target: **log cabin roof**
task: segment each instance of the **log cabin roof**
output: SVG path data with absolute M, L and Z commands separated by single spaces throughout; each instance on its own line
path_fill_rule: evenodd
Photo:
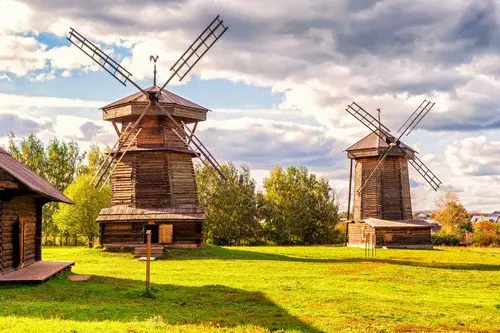
M 374 228 L 430 228 L 434 225 L 426 221 L 417 219 L 397 220 L 385 220 L 374 218 L 367 218 L 362 221 Z
M 97 219 L 97 222 L 117 222 L 121 221 L 126 222 L 134 221 L 157 220 L 191 220 L 199 221 L 205 219 L 205 214 L 202 206 L 189 204 L 178 205 L 178 206 L 163 208 L 136 208 L 123 205 L 117 205 L 102 209 Z
M 37 174 L 15 159 L 7 152 L 0 147 L 0 169 L 2 169 L 28 188 L 32 191 L 52 201 L 61 202 L 70 204 L 73 202 L 48 182 Z
M 380 136 L 377 132 L 372 132 L 346 149 L 349 157 L 354 157 L 355 158 L 358 154 L 355 153 L 363 153 L 359 156 L 375 156 L 382 155 L 390 146 L 384 138 L 391 134 L 386 135 L 383 131 Z M 416 151 L 402 142 L 400 142 L 400 147 L 407 152 L 411 156 L 416 153 Z M 404 156 L 402 152 L 398 149 L 392 149 L 388 155 L 391 156 Z M 393 136 L 392 138 L 394 141 L 395 139 Z
M 162 104 L 173 105 L 173 104 L 182 106 L 203 111 L 208 111 L 208 109 L 186 99 L 171 92 L 164 89 L 158 101 Z M 141 92 L 138 92 L 107 105 L 101 108 L 102 110 L 106 110 L 121 106 L 128 104 L 146 104 L 148 101 L 147 97 Z M 157 86 L 152 86 L 144 90 L 147 92 L 158 92 L 160 88 Z

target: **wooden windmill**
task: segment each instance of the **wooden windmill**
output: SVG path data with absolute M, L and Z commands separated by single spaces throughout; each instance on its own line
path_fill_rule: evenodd
M 154 77 L 153 86 L 144 89 L 132 80 L 132 74 L 73 28 L 70 29 L 68 40 L 80 49 L 123 85 L 129 83 L 138 88 L 138 92 L 103 107 L 103 119 L 112 123 L 119 138 L 98 170 L 93 181 L 95 186 L 103 187 L 107 181 L 111 181 L 112 197 L 111 207 L 103 209 L 97 219 L 101 226 L 101 243 L 110 247 L 114 244 L 135 244 L 144 243 L 145 232 L 151 229 L 153 242 L 162 243 L 200 243 L 204 211 L 199 205 L 192 158 L 197 157 L 221 178 L 226 178 L 219 164 L 195 133 L 198 122 L 206 120 L 207 109 L 170 92 L 164 88 L 176 77 L 181 81 L 228 29 L 218 15 L 204 30 L 173 65 L 168 80 L 160 87 L 156 85 L 156 63 L 158 56 L 149 58 L 154 62 Z
M 385 232 L 391 229 L 391 237 L 377 234 L 377 243 L 403 243 L 407 245 L 413 242 L 430 244 L 430 226 L 423 221 L 414 220 L 412 216 L 408 163 L 420 174 L 433 190 L 437 191 L 442 182 L 417 156 L 417 152 L 402 142 L 401 138 L 405 135 L 409 135 L 436 104 L 425 99 L 398 130 L 400 136 L 396 137 L 391 134 L 389 129 L 355 102 L 347 106 L 346 111 L 368 128 L 371 133 L 347 149 L 347 155 L 351 162 L 351 175 L 354 161 L 354 195 L 353 222 L 365 222 L 365 226 L 349 224 L 349 243 L 360 243 L 363 235 L 360 230 L 370 227 L 369 232 L 374 233 L 376 228 L 386 228 Z M 348 215 L 350 212 L 351 184 L 353 176 L 350 176 L 349 188 Z M 420 230 L 423 238 L 415 241 L 415 230 Z M 399 228 L 398 237 L 394 237 L 392 228 Z M 407 228 L 412 229 L 409 234 Z

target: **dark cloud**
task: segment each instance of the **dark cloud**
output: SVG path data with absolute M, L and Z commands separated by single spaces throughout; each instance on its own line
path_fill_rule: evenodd
M 80 126 L 80 129 L 83 135 L 83 140 L 87 141 L 91 141 L 99 134 L 101 134 L 105 132 L 102 126 L 101 126 L 89 121 Z
M 0 137 L 7 136 L 12 133 L 17 136 L 24 136 L 29 134 L 38 132 L 51 127 L 51 124 L 42 124 L 30 119 L 22 118 L 16 115 L 12 114 L 0 114 Z

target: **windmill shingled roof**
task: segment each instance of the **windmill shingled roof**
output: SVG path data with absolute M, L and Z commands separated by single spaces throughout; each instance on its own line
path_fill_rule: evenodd
M 169 91 L 163 90 L 159 100 L 160 103 L 165 104 L 176 104 L 182 106 L 196 109 L 200 110 L 207 111 L 208 109 L 188 100 Z M 114 107 L 132 103 L 147 103 L 148 101 L 147 97 L 143 93 L 139 91 L 139 92 L 123 98 L 119 100 L 107 105 L 101 108 L 104 110 Z M 152 86 L 144 90 L 147 92 L 158 92 L 160 88 L 157 86 Z
M 20 162 L 13 158 L 10 154 L 0 147 L 0 169 L 2 169 L 27 187 L 31 190 L 53 201 L 63 202 L 71 204 L 73 202 L 69 199 L 53 186 L 44 179 L 28 168 Z
M 363 150 L 368 149 L 372 149 L 389 148 L 389 144 L 384 140 L 375 132 L 372 132 L 345 150 L 348 151 Z M 410 150 L 410 151 L 414 152 L 416 151 L 405 144 L 401 142 L 400 145 L 401 148 Z M 382 133 L 381 133 L 383 137 L 387 137 Z

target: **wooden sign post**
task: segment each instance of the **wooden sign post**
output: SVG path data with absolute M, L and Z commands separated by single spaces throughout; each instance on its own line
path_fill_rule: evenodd
M 151 249 L 151 230 L 147 230 L 146 232 L 147 240 L 147 244 L 146 263 L 146 288 L 149 289 L 150 285 L 150 269 Z

